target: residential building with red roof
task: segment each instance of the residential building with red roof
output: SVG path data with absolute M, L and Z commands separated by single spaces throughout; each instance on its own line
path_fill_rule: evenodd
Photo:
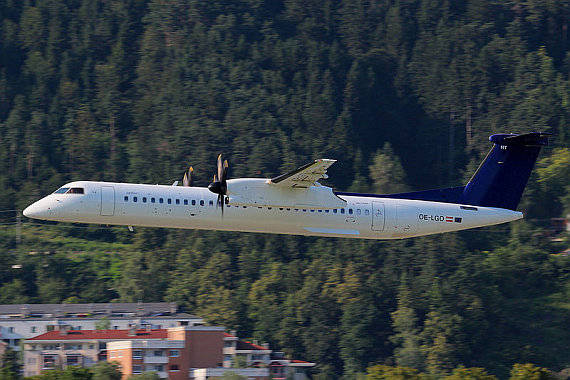
M 38 375 L 41 371 L 78 365 L 88 367 L 100 360 L 114 361 L 119 364 L 124 378 L 147 371 L 156 371 L 160 377 L 175 380 L 189 379 L 196 380 L 205 380 L 221 376 L 226 372 L 232 371 L 253 380 L 283 379 L 306 380 L 306 369 L 313 367 L 315 363 L 286 359 L 282 353 L 272 351 L 267 343 L 260 345 L 256 342 L 240 341 L 233 331 L 231 335 L 224 332 L 224 328 L 217 326 L 180 326 L 167 329 L 138 329 L 132 328 L 128 330 L 68 330 L 64 328 L 58 331 L 52 331 L 27 340 L 24 346 L 24 376 Z M 231 368 L 239 361 L 249 368 Z
M 107 346 L 110 342 L 130 340 L 160 341 L 166 339 L 168 331 L 163 329 L 157 330 L 148 329 L 140 330 L 133 329 L 125 330 L 68 330 L 64 328 L 56 331 L 51 331 L 26 340 L 24 347 L 24 377 L 38 375 L 43 371 L 56 368 L 65 369 L 70 366 L 90 366 L 101 360 L 107 360 Z
M 307 379 L 307 370 L 315 366 L 315 363 L 298 360 L 294 360 L 286 358 L 283 352 L 275 351 L 271 350 L 268 343 L 259 344 L 256 340 L 252 342 L 246 341 L 240 341 L 233 330 L 230 334 L 224 333 L 224 367 L 232 367 L 235 362 L 245 363 L 248 367 L 261 368 L 268 368 L 271 378 L 275 380 L 285 379 L 302 380 Z

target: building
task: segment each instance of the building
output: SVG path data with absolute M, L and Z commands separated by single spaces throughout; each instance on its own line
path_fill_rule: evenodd
M 176 303 L 102 303 L 80 304 L 34 304 L 0 305 L 0 335 L 2 340 L 18 352 L 21 340 L 29 338 L 64 327 L 68 330 L 95 330 L 103 319 L 110 329 L 121 330 L 128 329 L 134 325 L 140 328 L 162 329 L 179 326 L 195 326 L 204 324 L 202 318 L 189 314 L 179 312 Z
M 247 367 L 262 368 L 267 368 L 273 380 L 283 379 L 304 380 L 308 378 L 306 374 L 308 369 L 314 367 L 316 363 L 290 359 L 286 358 L 283 352 L 270 350 L 269 344 L 264 343 L 260 346 L 256 340 L 252 342 L 239 340 L 234 331 L 224 334 L 224 367 L 229 368 L 233 366 L 235 362 L 244 363 Z
M 166 329 L 166 339 L 158 342 L 130 341 L 115 342 L 108 345 L 109 361 L 118 361 L 125 377 L 147 371 L 157 371 L 161 377 L 167 377 L 174 380 L 188 379 L 191 368 L 222 367 L 223 353 L 223 340 L 224 328 L 213 326 L 183 326 Z
M 261 346 L 255 343 L 241 342 L 235 334 L 226 334 L 223 327 L 213 326 L 179 326 L 166 329 L 153 330 L 149 327 L 142 330 L 81 330 L 69 331 L 64 329 L 43 334 L 25 341 L 24 362 L 24 376 L 32 376 L 38 374 L 43 370 L 58 368 L 64 369 L 71 365 L 90 366 L 100 360 L 106 360 L 118 362 L 124 377 L 149 371 L 156 371 L 160 377 L 175 380 L 187 379 L 202 380 L 218 377 L 230 371 L 243 375 L 252 380 L 284 379 L 291 378 L 298 380 L 306 379 L 305 371 L 316 364 L 287 359 L 280 353 L 271 351 L 267 344 Z M 231 368 L 238 360 L 238 355 L 243 364 L 250 368 Z
M 79 366 L 88 367 L 102 360 L 107 360 L 107 345 L 116 341 L 134 341 L 143 340 L 147 342 L 163 341 L 167 336 L 167 329 L 153 330 L 149 328 L 142 330 L 131 329 L 123 330 L 68 330 L 64 328 L 56 331 L 51 331 L 26 340 L 24 346 L 23 364 L 24 364 L 24 377 L 39 375 L 43 370 L 58 369 L 65 369 L 70 366 Z

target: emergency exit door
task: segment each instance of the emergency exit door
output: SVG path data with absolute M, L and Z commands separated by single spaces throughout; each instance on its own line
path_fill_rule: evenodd
M 375 231 L 384 231 L 385 225 L 385 211 L 384 202 L 373 202 L 372 219 L 372 230 Z

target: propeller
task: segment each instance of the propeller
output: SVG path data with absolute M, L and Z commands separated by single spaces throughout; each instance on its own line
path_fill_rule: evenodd
M 186 172 L 185 172 L 183 180 L 183 186 L 186 187 L 192 187 L 193 185 L 193 172 L 194 170 L 192 166 L 190 166 L 186 174 Z
M 221 205 L 222 218 L 223 214 L 224 204 L 226 200 L 225 197 L 227 194 L 227 177 L 229 165 L 227 160 L 222 160 L 222 154 L 219 154 L 217 161 L 217 172 L 213 178 L 213 182 L 209 184 L 208 188 L 212 193 L 218 194 L 217 205 Z

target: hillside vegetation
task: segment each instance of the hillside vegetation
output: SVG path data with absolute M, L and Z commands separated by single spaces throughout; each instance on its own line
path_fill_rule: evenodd
M 557 372 L 569 366 L 570 260 L 559 253 L 569 248 L 567 234 L 552 242 L 546 230 L 550 219 L 570 213 L 570 4 L 564 0 L 501 1 L 497 0 L 209 0 L 0 0 L 0 303 L 44 302 L 176 301 L 190 312 L 281 349 L 292 357 L 317 362 L 314 379 L 353 379 L 382 364 L 411 367 L 437 378 L 464 372 L 459 366 L 480 367 L 504 379 L 515 363 L 533 363 Z M 18 221 L 16 212 L 70 180 L 100 180 L 171 184 L 193 164 L 197 186 L 209 184 L 219 152 L 230 160 L 231 177 L 277 175 L 317 158 L 337 158 L 326 183 L 340 190 L 385 193 L 465 184 L 491 146 L 487 138 L 491 133 L 553 132 L 552 144 L 543 151 L 521 203 L 527 221 L 466 232 L 400 241 L 366 241 L 212 232 L 117 228 Z

